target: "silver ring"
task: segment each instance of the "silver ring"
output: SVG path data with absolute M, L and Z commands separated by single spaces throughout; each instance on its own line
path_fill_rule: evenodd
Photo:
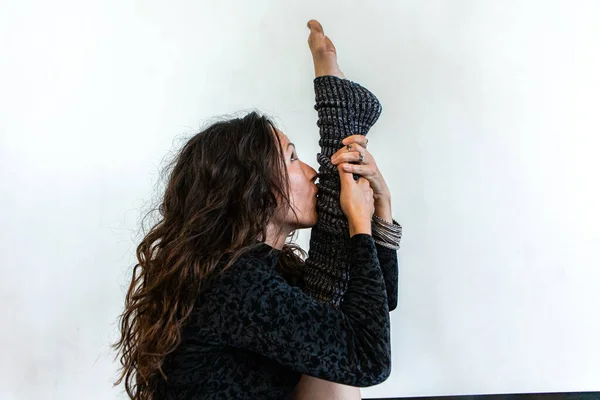
M 359 163 L 362 163 L 364 158 L 364 155 L 361 153 L 360 152 Z

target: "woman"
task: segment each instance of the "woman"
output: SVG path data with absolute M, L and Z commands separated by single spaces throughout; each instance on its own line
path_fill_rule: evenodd
M 328 188 L 322 185 L 323 192 L 317 201 L 316 171 L 299 160 L 288 138 L 266 118 L 252 112 L 243 118 L 217 123 L 195 136 L 186 144 L 172 164 L 173 168 L 160 209 L 162 220 L 156 224 L 137 248 L 138 259 L 121 322 L 122 338 L 116 345 L 122 353 L 123 372 L 117 384 L 125 377 L 127 393 L 134 399 L 255 398 L 289 398 L 294 392 L 298 397 L 339 394 L 348 388 L 355 394 L 358 389 L 350 386 L 367 386 L 383 382 L 390 374 L 389 311 L 396 303 L 388 303 L 397 287 L 392 275 L 396 260 L 388 254 L 383 263 L 371 229 L 374 212 L 379 208 L 390 221 L 389 193 L 372 157 L 364 148 L 366 141 L 363 134 L 347 138 L 352 146 L 361 150 L 365 178 L 361 176 L 357 181 L 344 169 L 355 155 L 345 146 L 331 157 L 330 166 L 334 164 L 341 187 L 338 201 L 347 229 L 348 253 L 344 259 L 349 269 L 349 274 L 329 274 L 339 266 L 337 255 L 318 258 L 319 248 L 314 253 L 311 276 L 324 279 L 307 279 L 303 272 L 311 256 L 304 263 L 297 253 L 307 255 L 299 247 L 284 242 L 296 229 L 318 226 L 317 203 L 327 198 Z M 315 69 L 324 86 L 349 84 L 331 70 L 331 57 L 316 57 L 314 44 L 328 41 L 314 21 L 310 25 Z M 343 302 L 327 302 L 343 289 Z M 330 237 L 334 239 L 339 227 L 333 223 Z M 323 128 L 328 124 L 318 111 Z M 325 208 L 335 214 L 335 207 Z

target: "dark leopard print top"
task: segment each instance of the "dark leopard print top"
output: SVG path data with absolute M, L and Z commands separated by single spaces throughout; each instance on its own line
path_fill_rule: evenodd
M 231 267 L 216 277 L 200 296 L 189 321 L 182 330 L 182 341 L 176 350 L 167 357 L 163 366 L 169 382 L 161 381 L 155 391 L 157 399 L 288 399 L 292 395 L 302 373 L 331 381 L 353 386 L 364 387 L 381 383 L 389 376 L 391 367 L 389 312 L 396 307 L 398 276 L 397 251 L 376 244 L 370 234 L 356 234 L 351 238 L 350 277 L 343 302 L 339 309 L 315 299 L 298 287 L 291 285 L 275 270 L 280 252 L 264 243 L 255 251 L 246 253 Z

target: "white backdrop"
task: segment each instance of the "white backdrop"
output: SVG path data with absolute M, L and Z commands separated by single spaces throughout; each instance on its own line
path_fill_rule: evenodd
M 369 135 L 369 145 L 392 191 L 394 217 L 404 225 L 398 307 L 392 314 L 393 371 L 386 383 L 362 390 L 363 397 L 485 393 L 600 390 L 600 162 L 598 156 L 600 141 L 600 1 L 465 1 L 231 1 L 3 0 L 0 4 L 0 174 L 1 262 L 0 399 L 123 399 L 122 387 L 111 388 L 118 367 L 108 346 L 117 336 L 117 319 L 133 264 L 140 219 L 152 197 L 162 159 L 214 116 L 257 109 L 274 117 L 280 128 L 297 144 L 300 158 L 317 168 L 318 136 L 306 21 L 318 18 L 338 49 L 340 65 L 347 77 L 369 87 L 381 100 L 384 113 Z M 298 240 L 306 250 L 310 231 L 304 230 Z

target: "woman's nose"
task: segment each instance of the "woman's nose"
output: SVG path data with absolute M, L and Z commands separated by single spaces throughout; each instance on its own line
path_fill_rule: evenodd
M 318 174 L 316 170 L 311 167 L 310 165 L 306 164 L 305 165 L 307 170 L 306 174 L 309 179 L 313 182 L 316 180 Z

